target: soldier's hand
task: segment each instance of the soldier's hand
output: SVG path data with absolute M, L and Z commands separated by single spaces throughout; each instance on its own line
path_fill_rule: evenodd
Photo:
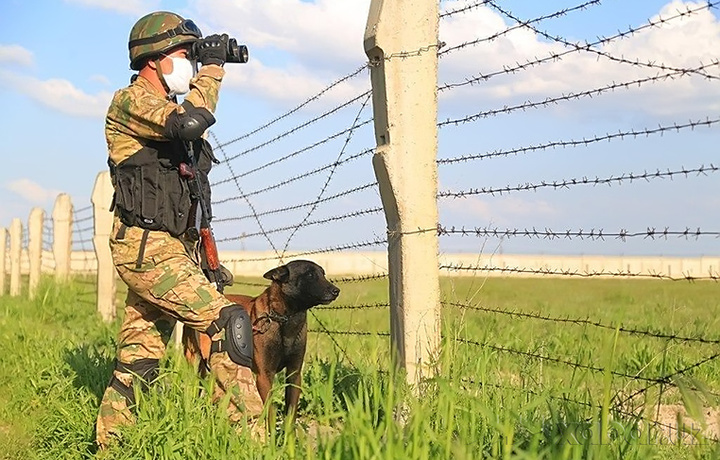
M 227 52 L 229 38 L 227 34 L 218 35 L 214 34 L 199 40 L 197 44 L 197 49 L 198 59 L 202 65 L 215 64 L 221 66 L 225 63 Z

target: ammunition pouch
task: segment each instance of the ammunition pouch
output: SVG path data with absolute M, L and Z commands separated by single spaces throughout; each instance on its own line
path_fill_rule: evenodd
M 200 187 L 200 192 L 192 193 L 186 179 L 179 174 L 179 167 L 187 155 L 184 144 L 178 141 L 152 142 L 116 166 L 109 159 L 108 163 L 115 192 L 113 203 L 122 222 L 128 226 L 136 226 L 144 229 L 165 231 L 176 237 L 185 232 L 195 222 L 190 222 L 192 204 L 202 196 L 210 210 L 210 187 L 208 176 L 213 162 L 217 162 L 207 141 L 201 139 L 194 142 L 198 168 L 196 173 Z
M 115 365 L 115 370 L 122 373 L 131 374 L 134 376 L 133 381 L 139 380 L 142 391 L 147 391 L 150 385 L 158 378 L 159 370 L 159 359 L 144 358 L 136 361 L 130 364 L 120 362 L 116 360 Z M 113 373 L 109 385 L 124 397 L 127 401 L 128 406 L 135 406 L 135 396 L 132 384 L 128 386 L 119 380 Z
M 239 305 L 231 305 L 221 309 L 219 318 L 213 322 L 206 332 L 211 338 L 219 332 L 224 331 L 224 337 L 218 340 L 213 340 L 211 344 L 211 353 L 223 352 L 227 352 L 231 360 L 235 363 L 242 366 L 248 367 L 252 367 L 253 349 L 253 340 L 251 319 L 248 313 Z

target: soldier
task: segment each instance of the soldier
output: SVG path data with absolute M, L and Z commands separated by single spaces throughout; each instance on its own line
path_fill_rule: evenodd
M 207 174 L 214 159 L 209 145 L 203 138 L 204 131 L 212 125 L 227 54 L 228 35 L 213 35 L 203 38 L 195 23 L 171 12 L 155 12 L 142 17 L 132 28 L 129 39 L 130 68 L 136 71 L 129 86 L 116 92 L 107 113 L 105 130 L 109 153 L 109 165 L 114 187 L 114 224 L 110 245 L 115 266 L 128 291 L 123 323 L 119 334 L 115 369 L 102 399 L 96 426 L 97 443 L 104 449 L 117 434 L 119 426 L 133 423 L 134 384 L 145 390 L 158 374 L 158 361 L 164 354 L 176 321 L 210 336 L 216 350 L 210 357 L 210 368 L 216 379 L 214 398 L 220 398 L 228 392 L 231 396 L 231 420 L 259 414 L 262 407 L 249 366 L 252 358 L 252 336 L 249 318 L 242 308 L 225 298 L 205 276 L 199 264 L 194 212 L 198 198 L 189 192 L 186 180 L 179 172 L 180 163 L 187 161 L 187 142 L 193 143 L 201 189 L 205 192 L 203 198 L 209 207 L 209 185 Z M 242 334 L 224 334 L 227 323 L 242 325 Z M 197 58 L 202 68 L 195 74 L 196 64 L 188 57 Z M 186 94 L 182 104 L 178 104 L 176 96 Z

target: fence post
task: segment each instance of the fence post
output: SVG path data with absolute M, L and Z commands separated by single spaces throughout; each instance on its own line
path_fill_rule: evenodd
M 18 217 L 11 220 L 10 233 L 10 262 L 11 266 L 10 281 L 10 296 L 19 296 L 21 293 L 21 264 L 22 242 L 22 222 Z
M 3 296 L 5 293 L 7 270 L 7 248 L 8 234 L 7 229 L 3 227 L 4 228 L 0 228 L 0 296 Z
M 109 211 L 114 191 L 108 171 L 103 171 L 97 175 L 92 194 L 91 201 L 93 205 L 94 229 L 93 244 L 97 262 L 97 308 L 103 320 L 107 322 L 114 321 L 116 314 L 115 306 L 116 288 L 115 269 L 112 259 L 109 244 L 109 239 L 113 224 L 113 214 Z
M 33 208 L 30 214 L 28 222 L 28 248 L 29 270 L 29 295 L 30 299 L 34 299 L 40 279 L 41 272 L 43 241 L 43 228 L 45 216 L 45 211 L 40 208 Z
M 53 221 L 53 251 L 55 262 L 55 279 L 60 282 L 64 282 L 68 280 L 71 264 L 72 235 L 73 215 L 73 207 L 70 196 L 64 193 L 59 195 L 56 199 L 52 215 Z
M 378 181 L 388 229 L 388 253 L 391 313 L 391 337 L 396 364 L 405 369 L 408 383 L 414 384 L 434 374 L 433 363 L 439 349 L 440 335 L 440 314 L 437 227 L 437 78 L 438 0 L 371 0 L 363 46 L 370 61 L 376 143 L 377 147 L 372 163 Z

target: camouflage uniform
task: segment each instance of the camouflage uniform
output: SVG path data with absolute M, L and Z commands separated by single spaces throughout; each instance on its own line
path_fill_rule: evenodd
M 162 358 L 177 320 L 188 326 L 203 333 L 218 317 L 221 309 L 234 303 L 225 298 L 205 276 L 199 266 L 194 242 L 174 237 L 163 231 L 147 231 L 143 254 L 140 259 L 144 228 L 124 226 L 116 214 L 110 245 L 114 263 L 121 279 L 129 286 L 123 322 L 118 339 L 117 362 L 131 365 L 141 360 L 158 359 Z M 116 165 L 128 159 L 149 141 L 161 142 L 170 140 L 163 137 L 168 116 L 175 111 L 183 112 L 183 107 L 168 99 L 144 77 L 138 76 L 130 86 L 116 92 L 108 111 L 105 128 L 110 160 Z M 217 378 L 213 398 L 220 399 L 229 394 L 230 398 L 229 411 L 232 420 L 238 421 L 259 415 L 262 406 L 250 368 L 235 365 L 223 351 L 213 354 L 210 360 L 211 373 Z M 105 448 L 120 425 L 133 423 L 134 418 L 127 398 L 113 387 L 108 385 L 101 402 L 96 426 L 98 444 Z M 218 65 L 204 65 L 192 80 L 185 100 L 213 112 L 217 103 L 218 93 L 224 70 Z M 112 373 L 124 386 L 130 386 L 137 377 L 116 368 Z

